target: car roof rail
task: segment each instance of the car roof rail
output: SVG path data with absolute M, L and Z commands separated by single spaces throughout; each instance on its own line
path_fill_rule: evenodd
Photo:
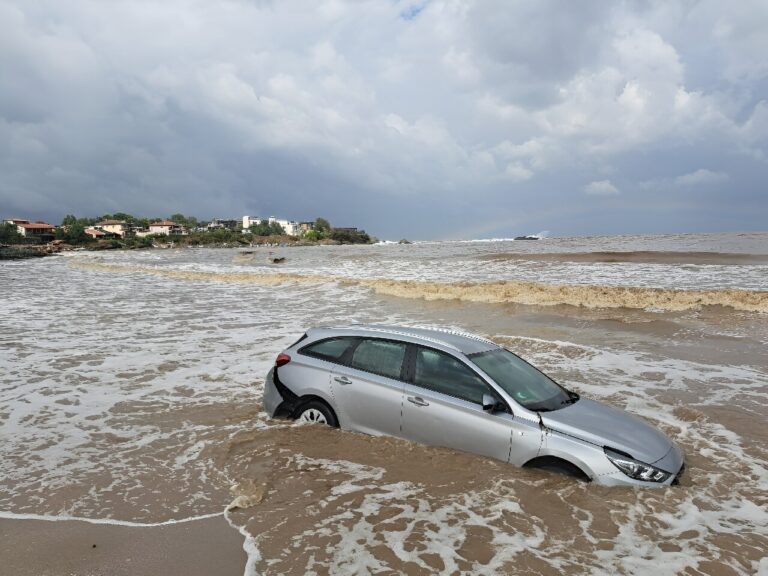
M 490 339 L 479 336 L 472 333 L 465 332 L 461 330 L 457 330 L 445 328 L 424 326 L 415 326 L 414 329 L 420 329 L 433 331 L 461 337 L 488 344 L 495 346 L 499 345 Z
M 462 353 L 460 348 L 443 339 L 413 332 L 408 329 L 423 330 L 461 337 L 480 342 L 494 346 L 498 346 L 498 344 L 488 339 L 473 334 L 455 330 L 425 326 L 415 326 L 391 327 L 361 324 L 354 323 L 348 326 L 343 326 L 331 327 L 338 329 L 351 329 L 410 337 L 446 347 L 457 352 Z

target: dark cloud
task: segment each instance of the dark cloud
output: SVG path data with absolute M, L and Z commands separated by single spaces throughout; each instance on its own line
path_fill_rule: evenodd
M 760 0 L 725 8 L 718 2 L 631 2 L 609 5 L 602 2 L 346 2 L 338 0 L 316 3 L 170 0 L 159 4 L 119 1 L 110 3 L 0 0 L 0 217 L 21 216 L 59 221 L 65 213 L 92 214 L 121 211 L 156 217 L 180 211 L 203 218 L 255 215 L 305 219 L 323 216 L 340 225 L 358 225 L 381 237 L 435 238 L 514 235 L 547 229 L 556 234 L 644 231 L 759 229 L 768 207 L 764 186 L 768 148 L 768 31 L 768 11 Z

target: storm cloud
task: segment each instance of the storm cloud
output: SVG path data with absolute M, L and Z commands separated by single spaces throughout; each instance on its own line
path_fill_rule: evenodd
M 337 226 L 359 226 L 383 238 L 460 238 L 505 236 L 549 230 L 558 235 L 574 234 L 764 229 L 768 205 L 768 5 L 764 0 L 677 2 L 434 1 L 422 2 L 328 0 L 324 2 L 223 0 L 109 1 L 0 1 L 0 216 L 60 221 L 64 214 L 93 215 L 121 211 L 141 216 L 167 216 L 176 211 L 201 218 L 269 215 L 300 220 L 324 216 Z

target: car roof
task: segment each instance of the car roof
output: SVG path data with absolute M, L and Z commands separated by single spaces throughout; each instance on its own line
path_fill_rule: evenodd
M 346 326 L 327 327 L 322 329 L 333 333 L 327 335 L 337 335 L 342 332 L 346 335 L 387 337 L 414 342 L 420 342 L 426 344 L 435 344 L 467 355 L 500 347 L 496 343 L 476 335 L 460 331 L 445 328 L 401 326 L 370 324 L 353 324 Z

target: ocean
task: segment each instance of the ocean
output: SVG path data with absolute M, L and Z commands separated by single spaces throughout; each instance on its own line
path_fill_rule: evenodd
M 75 252 L 35 260 L 0 262 L 0 521 L 3 538 L 22 538 L 26 522 L 49 524 L 76 522 L 134 530 L 220 521 L 211 531 L 230 531 L 244 557 L 231 557 L 237 574 L 469 573 L 614 574 L 768 574 L 768 232 L 413 243 L 383 245 Z M 278 353 L 312 326 L 349 324 L 355 322 L 449 327 L 477 333 L 503 344 L 580 394 L 635 413 L 664 430 L 686 453 L 686 472 L 679 487 L 640 490 L 608 488 L 440 448 L 268 419 L 260 406 L 264 377 Z M 0 547 L 0 564 L 32 569 L 46 562 Z

